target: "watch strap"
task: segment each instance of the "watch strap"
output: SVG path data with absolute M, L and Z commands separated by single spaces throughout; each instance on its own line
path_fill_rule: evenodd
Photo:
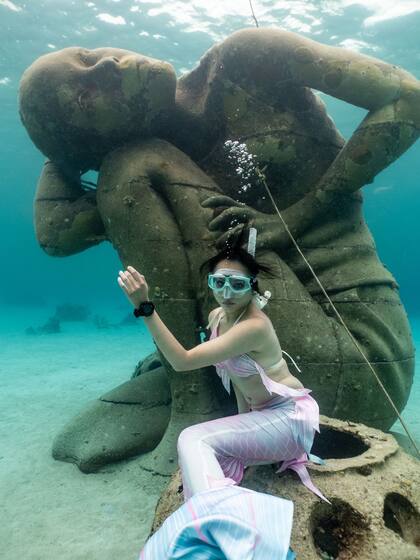
M 139 306 L 133 310 L 133 313 L 136 318 L 141 317 L 148 317 L 152 315 L 155 309 L 153 302 L 149 301 L 143 301 L 145 302 L 141 302 Z

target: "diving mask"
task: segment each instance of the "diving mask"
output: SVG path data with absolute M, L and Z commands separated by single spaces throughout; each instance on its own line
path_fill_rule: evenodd
M 234 295 L 242 295 L 253 288 L 254 280 L 255 278 L 238 274 L 233 274 L 227 275 L 217 272 L 218 273 L 208 275 L 208 286 L 215 292 L 230 291 Z

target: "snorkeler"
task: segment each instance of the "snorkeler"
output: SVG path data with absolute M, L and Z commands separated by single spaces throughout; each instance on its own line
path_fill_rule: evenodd
M 244 468 L 251 465 L 270 464 L 283 461 L 280 471 L 290 468 L 296 472 L 306 486 L 321 498 L 328 501 L 313 484 L 306 468 L 315 433 L 319 428 L 319 410 L 316 402 L 296 377 L 291 374 L 284 358 L 279 341 L 270 320 L 262 310 L 270 295 L 267 291 L 265 297 L 259 294 L 257 275 L 261 271 L 269 272 L 268 268 L 256 261 L 253 255 L 238 244 L 228 246 L 201 266 L 209 271 L 208 284 L 220 306 L 209 313 L 210 339 L 187 351 L 176 339 L 160 318 L 148 296 L 148 285 L 144 276 L 131 266 L 119 272 L 118 283 L 135 308 L 134 315 L 145 317 L 145 323 L 156 344 L 175 371 L 185 372 L 214 364 L 227 392 L 233 386 L 237 401 L 239 414 L 194 425 L 182 430 L 178 440 L 178 458 L 182 475 L 185 501 L 201 491 L 238 484 L 243 476 Z

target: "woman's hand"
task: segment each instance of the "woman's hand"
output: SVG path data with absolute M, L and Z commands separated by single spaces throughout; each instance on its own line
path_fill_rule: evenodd
M 126 271 L 119 271 L 118 283 L 131 303 L 137 308 L 141 302 L 148 300 L 148 286 L 144 276 L 137 271 L 134 267 L 128 266 Z

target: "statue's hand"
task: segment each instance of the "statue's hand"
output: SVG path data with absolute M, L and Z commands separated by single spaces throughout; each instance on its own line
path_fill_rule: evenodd
M 257 249 L 277 250 L 276 233 L 279 229 L 279 220 L 277 216 L 260 212 L 244 204 L 224 195 L 218 195 L 207 198 L 201 203 L 203 207 L 210 208 L 214 208 L 213 219 L 209 222 L 208 227 L 210 231 L 217 231 L 221 234 L 217 237 L 216 244 L 217 248 L 222 248 L 228 239 L 237 236 L 243 229 L 244 223 L 249 227 L 255 227 L 257 230 Z

